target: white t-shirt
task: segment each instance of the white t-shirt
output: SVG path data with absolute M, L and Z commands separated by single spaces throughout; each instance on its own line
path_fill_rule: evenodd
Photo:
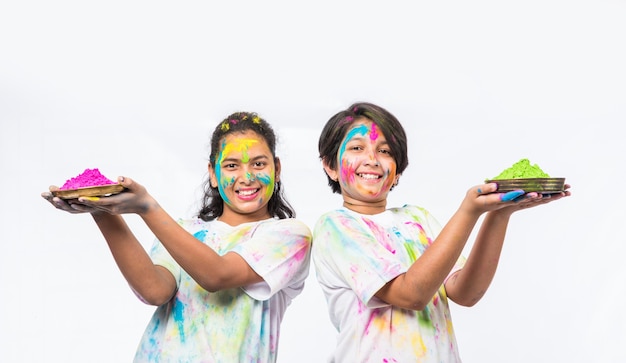
M 159 241 L 155 241 L 151 251 L 151 256 L 155 264 L 162 265 L 172 273 L 177 282 L 177 292 L 170 302 L 157 308 L 141 339 L 134 362 L 208 362 L 276 362 L 280 324 L 287 306 L 302 290 L 310 267 L 311 232 L 305 224 L 295 219 L 270 219 L 241 225 L 233 227 L 217 220 L 206 222 L 198 218 L 178 222 L 188 231 L 221 255 L 233 251 L 241 255 L 251 267 L 263 278 L 263 282 L 240 288 L 233 288 L 212 293 L 203 289 L 177 264 Z
M 315 226 L 312 257 L 316 270 L 317 277 L 326 297 L 331 320 L 338 331 L 337 345 L 330 361 L 338 363 L 385 362 L 396 362 L 400 363 L 421 362 L 454 363 L 460 361 L 446 294 L 443 285 L 423 311 L 409 310 L 389 305 L 374 296 L 385 284 L 406 271 L 434 240 L 440 230 L 440 225 L 426 210 L 412 205 L 388 210 L 378 215 L 363 215 L 344 208 L 324 214 L 320 217 Z M 461 256 L 451 273 L 460 269 L 465 259 Z

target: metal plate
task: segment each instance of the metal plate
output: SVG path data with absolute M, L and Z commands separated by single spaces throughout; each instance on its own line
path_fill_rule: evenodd
M 58 190 L 52 191 L 52 195 L 63 199 L 75 199 L 81 197 L 106 196 L 119 193 L 125 189 L 121 184 L 109 184 L 111 185 L 94 186 L 74 189 Z
M 487 183 L 498 183 L 498 192 L 507 192 L 520 189 L 524 190 L 526 192 L 555 193 L 560 192 L 564 190 L 565 178 L 519 178 L 515 179 L 492 179 L 484 181 Z

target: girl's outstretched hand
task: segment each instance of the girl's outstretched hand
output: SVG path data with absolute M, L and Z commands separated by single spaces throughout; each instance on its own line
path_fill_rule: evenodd
M 569 189 L 570 185 L 566 184 L 563 191 L 559 193 L 547 194 L 543 194 L 536 192 L 525 193 L 522 189 L 504 193 L 497 192 L 497 183 L 489 183 L 476 186 L 469 189 L 464 200 L 463 204 L 474 213 L 481 213 L 498 210 L 502 210 L 511 213 L 523 209 L 525 209 L 552 202 L 571 195 Z
M 128 177 L 118 177 L 118 182 L 126 189 L 122 192 L 108 197 L 82 197 L 78 198 L 78 202 L 86 206 L 111 214 L 137 214 L 141 215 L 148 212 L 154 208 L 158 207 L 158 203 L 147 191 L 145 187 Z
M 58 186 L 53 185 L 49 187 L 49 191 L 41 193 L 41 196 L 56 208 L 73 214 L 84 213 L 98 213 L 99 210 L 80 203 L 77 199 L 73 199 L 67 200 L 57 197 L 52 194 L 53 191 L 59 190 Z
M 158 207 L 156 200 L 149 195 L 145 187 L 129 178 L 125 177 L 119 177 L 118 181 L 125 189 L 122 193 L 104 197 L 80 197 L 77 199 L 65 201 L 57 197 L 53 197 L 51 192 L 42 193 L 42 197 L 51 203 L 57 208 L 72 213 L 89 213 L 96 214 L 100 213 L 117 214 L 125 214 L 134 213 L 140 215 L 149 211 L 153 208 Z M 54 185 L 50 190 L 54 190 Z

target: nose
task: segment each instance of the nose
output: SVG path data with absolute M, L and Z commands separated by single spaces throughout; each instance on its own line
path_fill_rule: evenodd
M 240 177 L 239 176 L 241 182 L 245 184 L 250 184 L 250 183 L 255 181 L 256 177 L 253 170 L 247 165 L 246 165 L 242 168 L 241 172 Z
M 245 178 L 244 179 L 250 182 L 252 182 L 256 180 L 256 178 L 254 174 L 250 172 L 246 172 L 245 174 Z
M 374 166 L 376 167 L 380 165 L 380 164 L 375 154 L 371 153 L 369 156 L 368 160 L 366 161 L 366 165 Z

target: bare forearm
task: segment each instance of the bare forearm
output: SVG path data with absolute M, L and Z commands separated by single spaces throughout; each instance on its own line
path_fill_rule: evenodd
M 146 251 L 130 230 L 121 216 L 104 214 L 92 215 L 103 235 L 118 267 L 132 289 L 147 303 L 155 305 L 161 305 L 170 299 L 174 292 L 176 286 L 172 276 L 164 269 L 154 265 Z
M 497 212 L 490 212 L 485 217 L 469 256 L 463 269 L 456 273 L 446 283 L 446 290 L 449 298 L 459 304 L 466 306 L 471 306 L 477 303 L 485 293 L 492 281 L 498 265 L 503 245 L 510 214 Z
M 452 217 L 435 240 L 413 264 L 405 274 L 401 275 L 383 288 L 377 296 L 391 304 L 413 309 L 420 310 L 429 302 L 440 287 L 459 257 L 480 214 L 472 213 L 460 209 Z
M 434 295 L 450 272 L 461 254 L 464 247 L 479 216 L 476 216 L 461 212 L 457 212 L 443 229 L 432 245 L 423 254 L 411 267 L 407 272 L 407 274 L 418 288 L 424 292 L 428 301 Z
M 140 215 L 144 221 L 172 256 L 199 285 L 209 291 L 216 291 L 229 286 L 228 280 L 238 275 L 235 269 L 238 265 L 227 260 L 227 256 L 220 256 L 213 249 L 197 240 L 194 236 L 187 231 L 164 210 L 159 205 Z

